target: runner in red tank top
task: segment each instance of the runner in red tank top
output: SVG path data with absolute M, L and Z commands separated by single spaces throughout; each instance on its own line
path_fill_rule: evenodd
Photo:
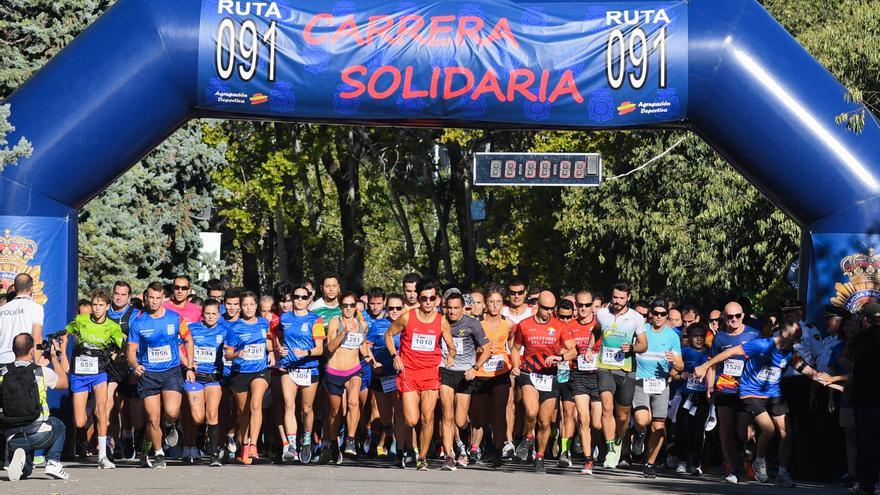
M 422 471 L 429 469 L 425 458 L 429 448 L 434 428 L 434 414 L 440 386 L 439 367 L 441 356 L 440 338 L 444 340 L 449 351 L 447 355 L 447 366 L 453 366 L 455 355 L 455 348 L 449 325 L 446 321 L 436 310 L 439 299 L 439 284 L 422 278 L 417 285 L 419 307 L 410 311 L 394 321 L 385 335 L 386 345 L 389 350 L 395 349 L 394 336 L 400 334 L 400 353 L 393 353 L 393 365 L 398 370 L 397 387 L 401 395 L 404 420 L 410 428 L 420 424 L 418 469 Z

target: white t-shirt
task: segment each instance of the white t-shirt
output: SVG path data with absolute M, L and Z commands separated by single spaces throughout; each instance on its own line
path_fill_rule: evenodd
M 8 363 L 13 361 L 15 357 L 12 348 L 14 337 L 21 333 L 32 334 L 34 324 L 44 325 L 44 310 L 43 306 L 35 302 L 29 297 L 17 297 L 0 307 L 0 363 Z
M 501 314 L 507 319 L 512 321 L 515 325 L 528 318 L 533 315 L 532 309 L 526 305 L 526 311 L 518 315 L 512 314 L 508 306 L 504 306 L 502 309 Z
M 45 366 L 42 367 L 42 372 L 45 383 L 48 389 L 55 389 L 57 385 L 58 379 L 58 375 L 52 368 Z M 26 366 L 30 364 L 30 362 L 22 361 L 15 361 L 14 366 L 18 367 L 22 366 Z

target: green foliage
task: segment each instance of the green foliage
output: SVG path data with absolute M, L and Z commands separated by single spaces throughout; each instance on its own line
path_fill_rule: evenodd
M 10 104 L 0 105 L 0 172 L 5 166 L 16 164 L 19 159 L 30 157 L 32 150 L 32 144 L 22 136 L 17 143 L 10 147 L 7 138 L 7 134 L 15 130 L 8 120 L 10 113 Z

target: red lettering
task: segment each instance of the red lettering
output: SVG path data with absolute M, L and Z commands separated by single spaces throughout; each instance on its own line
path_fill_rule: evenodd
M 424 45 L 426 41 L 418 32 L 424 27 L 424 20 L 422 16 L 412 14 L 410 15 L 402 16 L 398 23 L 398 31 L 395 43 L 399 44 L 405 42 L 406 37 L 409 37 L 423 45 Z
M 486 72 L 471 96 L 471 100 L 476 100 L 482 94 L 492 92 L 496 97 L 498 101 L 502 102 L 506 101 L 505 97 L 499 86 L 495 72 L 490 70 Z
M 571 70 L 566 70 L 563 74 L 550 96 L 549 101 L 553 102 L 560 96 L 564 94 L 570 94 L 577 103 L 583 103 L 584 99 L 580 94 L 576 86 Z
M 391 16 L 371 16 L 369 19 L 369 23 L 366 32 L 366 44 L 373 44 L 373 37 L 382 37 L 382 40 L 388 43 L 393 42 L 393 38 L 388 36 L 382 36 L 392 28 L 394 21 Z M 381 21 L 381 25 L 376 25 L 380 23 Z
M 541 72 L 541 77 L 539 87 L 539 100 L 544 103 L 547 99 L 547 89 L 549 78 L 549 70 L 545 69 Z
M 399 70 L 395 67 L 391 66 L 381 66 L 371 76 L 368 82 L 367 91 L 370 96 L 375 99 L 383 99 L 388 97 L 396 91 L 400 84 L 401 75 Z M 376 87 L 379 79 L 385 73 L 392 74 L 392 79 L 391 83 L 387 89 L 383 91 L 378 91 Z
M 439 83 L 440 69 L 439 67 L 434 67 L 432 70 L 431 80 L 430 87 L 430 98 L 435 99 L 437 96 Z
M 535 79 L 534 73 L 529 69 L 510 69 L 509 74 L 507 93 L 507 101 L 514 101 L 516 91 L 532 102 L 536 101 L 537 97 L 529 90 L 529 86 L 534 83 Z M 525 76 L 525 80 L 521 82 L 517 82 L 518 76 Z
M 340 92 L 340 97 L 346 99 L 355 98 L 361 95 L 367 87 L 360 81 L 351 77 L 352 74 L 357 73 L 362 75 L 366 75 L 367 71 L 366 67 L 362 65 L 354 65 L 344 69 L 341 74 L 341 78 L 343 82 L 355 88 L 354 90 L 345 92 Z
M 412 90 L 412 82 L 413 66 L 407 66 L 404 72 L 403 87 L 403 91 L 402 95 L 404 99 L 414 98 L 428 96 L 428 90 Z
M 482 18 L 474 16 L 464 16 L 459 18 L 458 27 L 456 35 L 456 45 L 460 45 L 463 39 L 466 38 L 470 39 L 475 45 L 479 45 L 481 40 L 480 41 L 479 31 L 484 27 L 484 22 Z M 469 28 L 468 23 L 473 23 Z
M 458 97 L 468 93 L 472 88 L 474 84 L 474 79 L 473 74 L 469 69 L 462 67 L 446 67 L 444 70 L 444 82 L 443 99 L 450 99 Z M 453 90 L 452 87 L 453 80 L 455 75 L 460 75 L 465 77 L 465 83 L 461 88 Z
M 355 40 L 358 45 L 364 45 L 364 41 L 361 37 L 358 27 L 353 15 L 345 16 L 345 18 L 334 33 L 331 40 L 333 43 L 337 43 L 339 39 L 347 36 Z
M 490 33 L 482 43 L 487 44 L 503 39 L 507 39 L 514 46 L 519 47 L 518 43 L 515 38 L 510 27 L 509 22 L 506 17 L 501 17 Z
M 442 25 L 442 23 L 451 23 L 455 20 L 455 16 L 449 15 L 431 17 L 427 44 L 435 46 L 443 46 L 452 44 L 452 37 L 439 37 L 439 36 L 447 33 L 451 33 L 453 29 L 451 25 Z
M 320 13 L 312 17 L 304 28 L 304 37 L 305 41 L 313 45 L 317 45 L 325 42 L 327 38 L 327 35 L 317 36 L 312 36 L 312 31 L 317 24 L 322 19 L 328 19 L 332 22 L 333 15 L 326 13 Z

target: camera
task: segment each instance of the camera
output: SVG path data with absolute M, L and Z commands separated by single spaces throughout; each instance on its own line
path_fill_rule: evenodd
M 44 338 L 43 342 L 36 344 L 35 346 L 37 350 L 41 351 L 44 357 L 49 358 L 51 353 L 51 350 L 53 342 L 61 342 L 63 337 L 66 332 L 67 331 L 63 330 L 58 332 L 48 335 Z M 60 355 L 60 351 L 56 354 Z

